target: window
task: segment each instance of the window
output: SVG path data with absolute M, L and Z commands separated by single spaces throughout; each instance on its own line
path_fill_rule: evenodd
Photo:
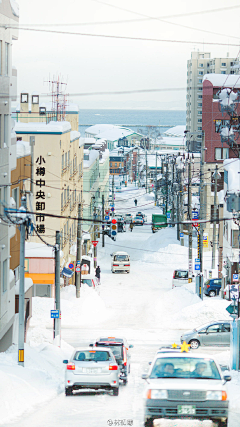
M 200 111 L 198 111 L 198 115 L 202 115 L 202 112 Z
M 64 203 L 63 191 L 61 194 L 61 209 L 63 209 Z
M 12 191 L 12 197 L 14 200 L 16 204 L 16 207 L 18 210 L 19 206 L 19 187 L 15 188 Z
M 32 95 L 32 104 L 39 104 L 39 96 L 37 95 Z
M 198 107 L 202 107 L 202 103 L 198 103 Z
M 67 153 L 65 153 L 65 168 L 67 168 Z
M 6 145 L 7 147 L 8 145 L 9 136 L 10 136 L 8 131 L 9 125 L 9 117 L 8 115 L 4 115 L 4 142 Z
M 221 74 L 226 74 L 226 71 L 221 71 Z
M 198 91 L 202 91 L 203 90 L 202 86 L 201 88 L 198 88 Z
M 2 42 L 0 39 L 0 75 L 2 75 Z
M 202 83 L 202 79 L 198 79 L 198 83 Z
M 9 43 L 5 43 L 5 75 L 8 76 L 9 74 Z
M 203 63 L 201 63 L 200 62 L 199 67 L 203 67 Z
M 202 123 L 202 119 L 198 119 L 198 123 Z
M 215 148 L 215 160 L 224 160 L 229 158 L 229 148 Z
M 110 167 L 112 167 L 112 162 L 110 162 Z
M 64 168 L 64 154 L 62 154 L 62 172 Z
M 69 168 L 70 164 L 70 151 L 68 151 L 68 163 L 67 165 Z
M 2 290 L 4 293 L 7 289 L 7 273 L 8 265 L 8 261 L 7 259 L 3 261 L 3 281 Z
M 230 332 L 230 324 L 228 323 L 224 324 L 222 326 L 222 332 Z
M 207 333 L 216 333 L 220 332 L 220 325 L 218 324 L 214 324 L 216 325 L 213 325 L 208 328 L 207 329 Z
M 117 167 L 117 163 L 115 163 L 115 167 Z
M 198 127 L 198 131 L 201 131 L 202 129 L 202 127 Z
M 222 65 L 220 66 L 224 66 L 225 68 L 226 64 L 225 62 L 220 64 Z
M 234 74 L 234 70 L 232 70 L 231 69 L 230 74 Z
M 239 248 L 239 240 L 238 242 L 239 231 L 237 230 L 231 230 L 231 244 L 232 248 L 237 249 Z
M 199 73 L 199 75 L 203 75 L 203 71 L 199 71 L 198 75 Z
M 26 93 L 21 93 L 21 103 L 28 103 L 28 94 Z
M 198 95 L 198 99 L 202 99 L 202 95 Z

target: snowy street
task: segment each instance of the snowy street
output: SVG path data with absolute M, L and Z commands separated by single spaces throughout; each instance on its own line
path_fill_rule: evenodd
M 53 300 L 45 298 L 34 298 L 33 313 L 26 348 L 26 358 L 25 369 L 17 366 L 17 349 L 14 345 L 8 352 L 0 354 L 0 373 L 2 377 L 0 392 L 0 410 L 1 416 L 0 425 L 16 427 L 60 427 L 71 426 L 106 427 L 110 425 L 132 425 L 136 427 L 143 426 L 143 395 L 145 383 L 141 378 L 142 373 L 147 371 L 149 364 L 160 345 L 178 343 L 183 332 L 212 320 L 228 319 L 228 313 L 225 309 L 229 303 L 219 298 L 205 298 L 202 302 L 195 293 L 193 284 L 172 290 L 172 274 L 174 269 L 180 267 L 187 268 L 188 252 L 187 246 L 181 247 L 176 238 L 176 228 L 168 228 L 152 234 L 150 225 L 134 227 L 133 232 L 119 233 L 115 242 L 105 237 L 105 248 L 101 248 L 101 238 L 98 244 L 98 264 L 101 268 L 101 283 L 99 293 L 91 288 L 82 287 L 80 300 L 75 299 L 75 286 L 70 286 L 61 290 L 62 328 L 62 349 L 57 349 L 52 343 L 52 322 L 48 313 L 53 306 Z M 120 386 L 119 396 L 115 397 L 103 392 L 82 392 L 66 397 L 64 393 L 64 367 L 62 360 L 70 356 L 74 347 L 85 347 L 101 336 L 125 337 L 134 347 L 131 351 L 131 372 L 128 384 Z M 140 211 L 146 214 L 149 223 L 152 212 L 160 210 L 154 206 L 153 195 L 146 195 L 144 189 L 128 188 L 116 195 L 116 213 L 134 213 Z M 238 407 L 240 392 L 240 378 L 237 373 L 233 373 L 233 380 L 229 383 L 230 409 L 229 427 L 238 427 L 240 411 Z M 117 250 L 127 251 L 132 262 L 130 274 L 111 273 L 111 253 Z M 168 421 L 164 419 L 159 426 L 168 427 L 211 427 L 211 422 Z M 197 352 L 215 354 L 218 360 L 228 363 L 229 357 L 229 348 L 208 348 L 204 349 L 200 348 Z M 14 406 L 13 395 L 19 401 L 18 407 Z M 138 206 L 133 208 L 135 196 L 138 200 Z M 205 263 L 210 258 L 207 253 Z

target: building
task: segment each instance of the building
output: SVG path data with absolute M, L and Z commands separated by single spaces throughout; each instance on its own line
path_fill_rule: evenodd
M 99 210 L 100 193 L 99 182 L 99 151 L 92 149 L 84 149 L 83 173 L 84 177 L 83 186 L 83 198 L 84 202 L 83 207 L 83 218 L 90 220 L 88 221 L 83 221 L 83 229 L 85 232 L 92 233 L 93 231 L 93 225 L 92 221 L 94 214 L 94 207 L 96 210 L 96 215 Z
M 9 0 L 2 0 L 0 4 L 0 18 L 1 22 L 0 35 L 0 80 L 1 92 L 0 115 L 0 216 L 4 217 L 3 204 L 8 208 L 10 204 L 11 171 L 16 167 L 16 139 L 13 134 L 11 138 L 11 128 L 10 124 L 11 112 L 11 100 L 15 101 L 17 96 L 17 71 L 12 65 L 12 47 L 13 41 L 18 39 L 18 26 L 19 18 L 17 2 L 12 2 Z M 4 220 L 1 220 L 0 227 L 0 351 L 4 351 L 12 344 L 13 334 L 13 326 L 15 314 L 15 280 L 13 272 L 10 269 L 10 240 L 15 234 L 15 229 L 13 226 L 9 227 Z
M 211 58 L 211 54 L 208 52 L 201 52 L 197 51 L 191 53 L 191 59 L 187 61 L 187 84 L 186 107 L 186 129 L 188 132 L 186 136 L 187 144 L 195 140 L 199 146 L 202 139 L 202 116 L 203 78 L 205 74 L 219 74 L 226 75 L 235 73 L 235 58 L 229 58 L 228 56 L 224 58 Z
M 36 227 L 37 234 L 35 232 L 30 241 L 35 242 L 39 241 L 38 233 L 45 241 L 53 245 L 55 244 L 55 236 L 58 229 L 61 233 L 61 245 L 62 255 L 61 265 L 62 269 L 75 259 L 71 253 L 71 247 L 77 239 L 77 222 L 76 218 L 78 213 L 78 203 L 82 201 L 83 175 L 83 146 L 79 145 L 80 134 L 76 129 L 78 122 L 75 125 L 73 130 L 69 121 L 52 121 L 48 122 L 44 121 L 22 123 L 18 121 L 14 129 L 18 139 L 23 139 L 29 142 L 33 145 L 33 180 L 34 184 L 33 189 L 33 209 L 35 213 Z M 31 113 L 35 110 L 32 103 Z M 22 94 L 20 100 L 24 100 Z M 21 112 L 24 106 L 21 104 Z M 75 116 L 78 118 L 78 112 Z M 45 213 L 52 216 L 46 216 Z
M 95 125 L 90 127 L 86 129 L 85 133 L 86 137 L 93 137 L 98 140 L 103 139 L 107 141 L 107 148 L 111 151 L 116 147 L 122 146 L 127 147 L 131 147 L 139 143 L 143 136 L 143 135 L 139 134 L 128 128 L 112 125 L 98 124 L 100 125 Z
M 214 172 L 216 164 L 219 166 L 217 185 L 217 192 L 223 190 L 224 182 L 224 173 L 222 165 L 225 159 L 238 157 L 238 153 L 234 152 L 230 146 L 225 142 L 221 141 L 220 129 L 222 124 L 229 122 L 229 115 L 225 112 L 221 112 L 219 100 L 217 93 L 223 88 L 231 88 L 240 89 L 239 75 L 229 75 L 227 79 L 225 75 L 219 74 L 206 74 L 203 79 L 202 117 L 202 130 L 204 131 L 205 141 L 204 189 L 204 211 L 207 219 L 210 220 L 210 223 L 206 223 L 204 232 L 208 235 L 209 246 L 212 241 L 213 222 L 212 222 L 214 207 Z M 238 114 L 240 113 L 240 109 L 238 106 Z M 209 250 L 209 247 L 204 250 Z

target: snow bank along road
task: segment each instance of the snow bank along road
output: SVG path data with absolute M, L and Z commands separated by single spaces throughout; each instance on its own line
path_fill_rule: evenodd
M 62 349 L 52 346 L 52 323 L 48 316 L 54 302 L 50 299 L 34 298 L 33 316 L 26 346 L 26 361 L 24 369 L 17 366 L 16 345 L 7 352 L 0 354 L 0 425 L 17 427 L 57 427 L 73 426 L 104 427 L 110 425 L 131 425 L 138 427 L 143 426 L 143 402 L 144 382 L 141 378 L 141 374 L 148 369 L 148 364 L 161 344 L 178 342 L 182 332 L 213 319 L 228 318 L 225 307 L 229 304 L 217 298 L 207 298 L 202 302 L 194 293 L 191 284 L 184 288 L 171 290 L 172 273 L 175 268 L 187 266 L 187 247 L 180 247 L 176 239 L 176 229 L 167 229 L 152 235 L 150 225 L 135 227 L 133 231 L 119 234 L 116 243 L 106 237 L 106 246 L 102 249 L 98 244 L 98 263 L 102 269 L 100 294 L 87 287 L 81 287 L 81 298 L 76 300 L 74 286 L 63 289 L 61 295 L 62 325 Z M 68 358 L 75 346 L 84 347 L 99 336 L 125 336 L 134 347 L 132 351 L 131 372 L 128 384 L 120 387 L 119 397 L 114 397 L 104 392 L 81 392 L 67 398 L 64 393 L 64 367 L 61 359 Z M 132 190 L 117 194 L 117 212 L 135 212 L 140 210 L 146 214 L 150 223 L 152 212 L 158 210 L 153 205 L 153 195 L 145 195 L 143 190 Z M 126 250 L 131 256 L 131 274 L 112 274 L 110 270 L 111 260 L 110 253 L 116 250 Z M 240 384 L 237 372 L 229 386 L 231 406 L 229 427 L 239 427 L 239 412 L 238 405 L 240 394 Z M 161 425 L 165 427 L 195 426 L 210 426 L 205 423 L 163 420 Z M 227 360 L 229 352 L 212 348 L 210 354 L 216 353 L 219 360 Z M 139 207 L 133 208 L 133 200 L 137 196 Z

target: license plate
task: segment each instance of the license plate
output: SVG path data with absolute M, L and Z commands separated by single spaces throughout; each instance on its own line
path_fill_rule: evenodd
M 178 414 L 181 415 L 195 415 L 196 411 L 196 406 L 188 405 L 178 405 Z
M 87 373 L 92 374 L 100 373 L 101 372 L 101 368 L 83 368 L 83 373 Z

